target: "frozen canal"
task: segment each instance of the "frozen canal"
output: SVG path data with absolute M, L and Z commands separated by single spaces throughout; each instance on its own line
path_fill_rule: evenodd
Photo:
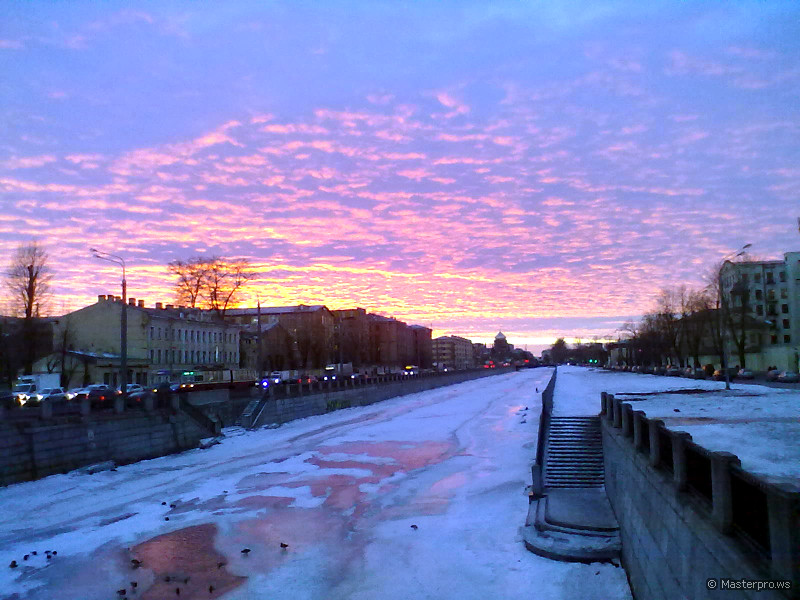
M 0 489 L 0 598 L 86 600 L 120 598 L 330 599 L 515 598 L 630 598 L 624 570 L 605 564 L 582 565 L 549 561 L 525 550 L 519 532 L 527 512 L 526 484 L 530 483 L 529 466 L 534 454 L 541 395 L 552 370 L 537 369 L 497 376 L 289 423 L 277 429 L 248 432 L 232 428 L 220 445 L 130 465 L 94 475 L 61 475 Z

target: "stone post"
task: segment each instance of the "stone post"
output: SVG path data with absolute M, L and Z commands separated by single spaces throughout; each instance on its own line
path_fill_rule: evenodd
M 53 415 L 53 407 L 51 402 L 45 401 L 41 403 L 41 411 L 40 415 L 43 420 L 51 419 Z
M 91 407 L 88 397 L 83 397 L 80 402 L 80 415 L 83 417 L 90 415 Z
M 155 409 L 155 396 L 152 394 L 147 394 L 144 398 L 144 408 L 146 412 L 153 412 Z
M 628 402 L 622 406 L 622 431 L 624 436 L 629 438 L 633 436 L 633 408 Z
M 303 389 L 303 382 L 301 378 L 299 381 L 298 379 L 298 394 L 301 398 L 304 394 Z
M 120 414 L 124 411 L 125 405 L 124 398 L 120 395 L 116 395 L 113 400 L 113 410 L 115 414 Z
M 673 482 L 677 491 L 684 491 L 687 485 L 686 443 L 693 438 L 688 432 L 670 432 L 671 440 L 673 463 Z
M 776 483 L 768 486 L 767 491 L 771 556 L 771 575 L 776 579 L 785 579 L 792 581 L 792 589 L 800 588 L 800 491 L 793 485 L 786 483 Z
M 601 408 L 600 415 L 605 415 L 606 413 L 607 407 L 606 409 L 607 392 L 601 392 L 600 396 L 601 398 Z
M 609 424 L 613 423 L 613 408 L 614 396 L 611 394 L 607 394 L 606 401 L 606 409 L 605 416 L 606 420 Z
M 649 423 L 648 434 L 649 432 L 649 447 L 650 451 L 649 460 L 650 467 L 657 467 L 661 461 L 661 449 L 659 439 L 659 428 L 664 428 L 664 421 L 656 419 L 651 419 Z
M 632 411 L 633 419 L 633 430 L 634 446 L 637 451 L 640 451 L 643 447 L 644 443 L 643 441 L 645 422 L 646 417 L 644 411 Z
M 186 399 L 186 394 L 184 393 L 179 394 L 175 393 L 170 395 L 170 402 L 169 406 L 171 410 L 175 412 L 179 411 L 180 407 L 181 399 Z
M 618 429 L 622 427 L 622 402 L 619 398 L 614 398 L 613 403 L 613 426 Z
M 268 387 L 268 391 L 270 400 L 274 399 L 275 394 L 275 390 L 274 385 L 271 381 Z
M 710 452 L 711 461 L 712 495 L 712 521 L 721 533 L 727 533 L 731 530 L 732 518 L 731 475 L 731 465 L 741 465 L 739 458 L 735 455 L 727 452 Z

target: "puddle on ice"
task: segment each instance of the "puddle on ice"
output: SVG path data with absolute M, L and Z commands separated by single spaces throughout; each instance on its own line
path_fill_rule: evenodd
M 227 560 L 215 550 L 214 543 L 217 531 L 216 525 L 204 524 L 181 529 L 159 536 L 133 547 L 131 558 L 142 562 L 142 568 L 152 572 L 155 577 L 153 584 L 138 597 L 144 600 L 161 600 L 165 598 L 198 599 L 214 599 L 243 584 L 246 578 L 229 573 L 226 568 Z M 214 591 L 209 592 L 211 585 Z

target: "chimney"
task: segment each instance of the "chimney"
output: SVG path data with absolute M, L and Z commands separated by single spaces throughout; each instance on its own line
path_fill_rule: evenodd
M 106 296 L 104 295 L 98 295 L 98 302 L 102 302 L 106 300 Z
M 128 299 L 128 304 L 131 306 L 136 306 L 136 299 L 132 297 L 131 297 L 129 298 Z
M 118 302 L 120 302 L 122 300 L 121 296 L 114 296 L 114 300 Z
M 175 306 L 171 304 L 167 304 L 166 307 L 168 309 L 173 309 L 174 307 Z
M 138 302 L 138 307 L 140 308 L 144 308 L 145 306 L 145 301 L 141 299 L 139 299 Z
M 163 309 L 163 303 L 161 302 L 156 302 L 155 304 L 155 308 L 159 310 Z

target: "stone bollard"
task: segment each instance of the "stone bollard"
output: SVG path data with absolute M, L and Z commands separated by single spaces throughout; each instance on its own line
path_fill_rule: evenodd
M 633 436 L 633 407 L 629 403 L 625 403 L 622 408 L 622 431 L 624 436 L 629 438 Z
M 787 483 L 777 483 L 768 485 L 767 490 L 771 559 L 770 569 L 772 578 L 790 580 L 794 590 L 800 586 L 800 490 L 794 485 Z
M 91 410 L 91 406 L 88 398 L 82 398 L 80 402 L 80 416 L 84 417 L 89 415 Z
M 175 412 L 179 411 L 182 397 L 184 400 L 187 395 L 185 393 L 177 394 L 174 393 L 170 395 L 170 402 L 169 406 L 172 411 Z
M 613 405 L 613 426 L 619 429 L 622 425 L 622 402 L 620 399 L 614 398 Z
M 298 395 L 299 397 L 303 397 L 304 394 L 303 389 L 303 382 L 301 378 L 298 382 Z
M 156 397 L 152 394 L 147 394 L 144 398 L 144 410 L 147 412 L 153 412 L 155 409 L 155 403 Z
M 606 409 L 605 416 L 606 420 L 609 424 L 613 423 L 613 408 L 614 396 L 611 394 L 607 394 L 606 401 Z
M 692 440 L 692 436 L 686 432 L 675 432 L 670 432 L 672 450 L 673 466 L 673 482 L 677 491 L 685 491 L 687 484 L 686 443 Z
M 600 396 L 601 398 L 601 407 L 600 414 L 601 416 L 606 414 L 607 413 L 606 404 L 607 396 L 607 392 L 601 392 Z
M 125 402 L 124 398 L 120 395 L 116 395 L 113 400 L 113 408 L 114 414 L 121 414 L 124 410 Z
M 650 448 L 649 462 L 650 466 L 657 467 L 661 461 L 661 448 L 659 438 L 659 428 L 664 428 L 664 424 L 663 420 L 653 419 L 649 423 L 648 431 L 649 437 L 649 450 Z
M 51 402 L 45 401 L 41 403 L 41 410 L 40 415 L 41 419 L 45 420 L 47 419 L 51 419 L 53 415 L 53 407 Z
M 710 452 L 711 466 L 712 500 L 712 521 L 721 533 L 730 533 L 733 515 L 731 489 L 731 465 L 741 465 L 740 460 L 736 455 L 726 452 Z
M 270 399 L 274 399 L 275 393 L 274 383 L 273 385 L 271 382 L 268 388 L 269 396 Z
M 646 421 L 645 423 L 646 416 L 643 411 L 632 411 L 633 419 L 633 430 L 634 446 L 637 451 L 640 451 L 644 445 L 644 429 L 646 426 Z

